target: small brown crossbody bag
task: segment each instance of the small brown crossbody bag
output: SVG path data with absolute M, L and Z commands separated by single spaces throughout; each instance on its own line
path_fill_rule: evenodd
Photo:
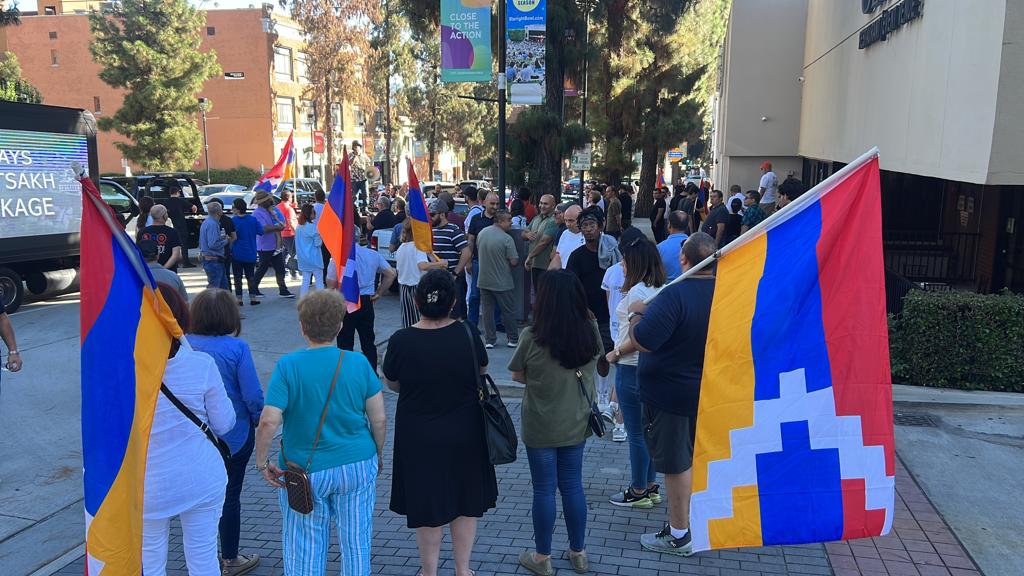
M 339 358 L 319 423 L 311 451 L 304 468 L 288 460 L 284 455 L 283 436 L 281 442 L 281 452 L 287 468 L 284 472 L 284 481 L 290 508 L 301 514 L 308 514 L 313 511 L 313 491 L 308 472 L 324 426 L 329 404 L 339 376 L 345 351 L 340 351 Z

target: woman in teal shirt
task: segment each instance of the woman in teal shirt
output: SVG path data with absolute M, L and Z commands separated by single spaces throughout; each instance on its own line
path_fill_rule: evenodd
M 339 291 L 314 291 L 299 302 L 298 309 L 302 332 L 309 345 L 306 349 L 286 355 L 279 360 L 271 377 L 256 439 L 256 466 L 268 483 L 280 489 L 279 499 L 283 518 L 283 544 L 284 572 L 286 576 L 321 575 L 325 573 L 331 523 L 336 524 L 341 548 L 342 575 L 361 576 L 370 574 L 370 549 L 376 481 L 380 468 L 386 428 L 386 422 L 381 383 L 363 354 L 339 350 L 334 343 L 341 326 L 346 304 Z M 301 514 L 291 509 L 281 479 L 287 461 L 306 467 L 313 493 L 313 512 Z M 269 451 L 274 435 L 283 423 L 282 451 L 276 463 L 270 460 Z M 321 416 L 329 396 L 329 403 L 316 450 L 312 450 Z

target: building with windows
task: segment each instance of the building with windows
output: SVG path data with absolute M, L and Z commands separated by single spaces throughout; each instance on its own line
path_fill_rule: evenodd
M 256 169 L 274 164 L 290 133 L 294 129 L 299 174 L 307 177 L 325 174 L 326 154 L 313 154 L 312 106 L 303 96 L 308 85 L 302 29 L 288 17 L 275 12 L 271 4 L 256 8 L 228 10 L 207 10 L 201 49 L 215 51 L 222 74 L 207 81 L 198 97 L 208 99 L 210 107 L 206 115 L 210 167 L 223 169 L 245 166 Z M 38 0 L 37 12 L 23 12 L 21 25 L 0 29 L 0 51 L 12 51 L 18 56 L 24 77 L 40 90 L 47 104 L 88 109 L 98 116 L 115 112 L 121 105 L 124 91 L 110 87 L 97 77 L 101 68 L 91 59 L 87 12 L 106 3 L 89 0 Z M 361 140 L 369 153 L 374 150 L 372 116 L 347 103 L 339 102 L 332 107 L 336 149 L 340 154 L 341 144 Z M 116 133 L 102 132 L 97 136 L 100 170 L 105 173 L 124 173 L 125 163 L 114 143 L 124 139 Z M 207 168 L 202 154 L 193 169 L 201 175 Z M 130 166 L 136 173 L 146 167 Z
M 1024 291 L 1024 100 L 1024 3 L 1012 0 L 963 1 L 953 0 L 881 0 L 836 2 L 832 0 L 734 0 L 721 58 L 713 141 L 715 163 L 712 177 L 719 188 L 738 183 L 745 189 L 756 188 L 762 160 L 771 160 L 780 179 L 791 172 L 813 186 L 873 146 L 880 148 L 885 263 L 890 273 L 912 280 L 987 291 Z

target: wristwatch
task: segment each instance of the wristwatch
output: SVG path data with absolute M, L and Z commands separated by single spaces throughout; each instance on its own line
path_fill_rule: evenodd
M 8 350 L 8 355 L 20 355 L 19 351 L 15 349 L 13 350 Z
M 268 457 L 262 467 L 259 463 L 254 464 L 256 471 L 261 473 L 269 468 L 270 464 L 270 458 Z

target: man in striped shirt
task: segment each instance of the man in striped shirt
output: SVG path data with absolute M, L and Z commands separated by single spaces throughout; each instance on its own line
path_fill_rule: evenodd
M 435 198 L 429 202 L 428 207 L 433 229 L 433 247 L 436 257 L 448 261 L 448 271 L 454 275 L 456 279 L 458 297 L 452 315 L 459 318 L 466 318 L 466 269 L 471 261 L 471 253 L 467 239 L 461 228 L 448 222 L 447 217 L 449 206 L 442 198 Z

